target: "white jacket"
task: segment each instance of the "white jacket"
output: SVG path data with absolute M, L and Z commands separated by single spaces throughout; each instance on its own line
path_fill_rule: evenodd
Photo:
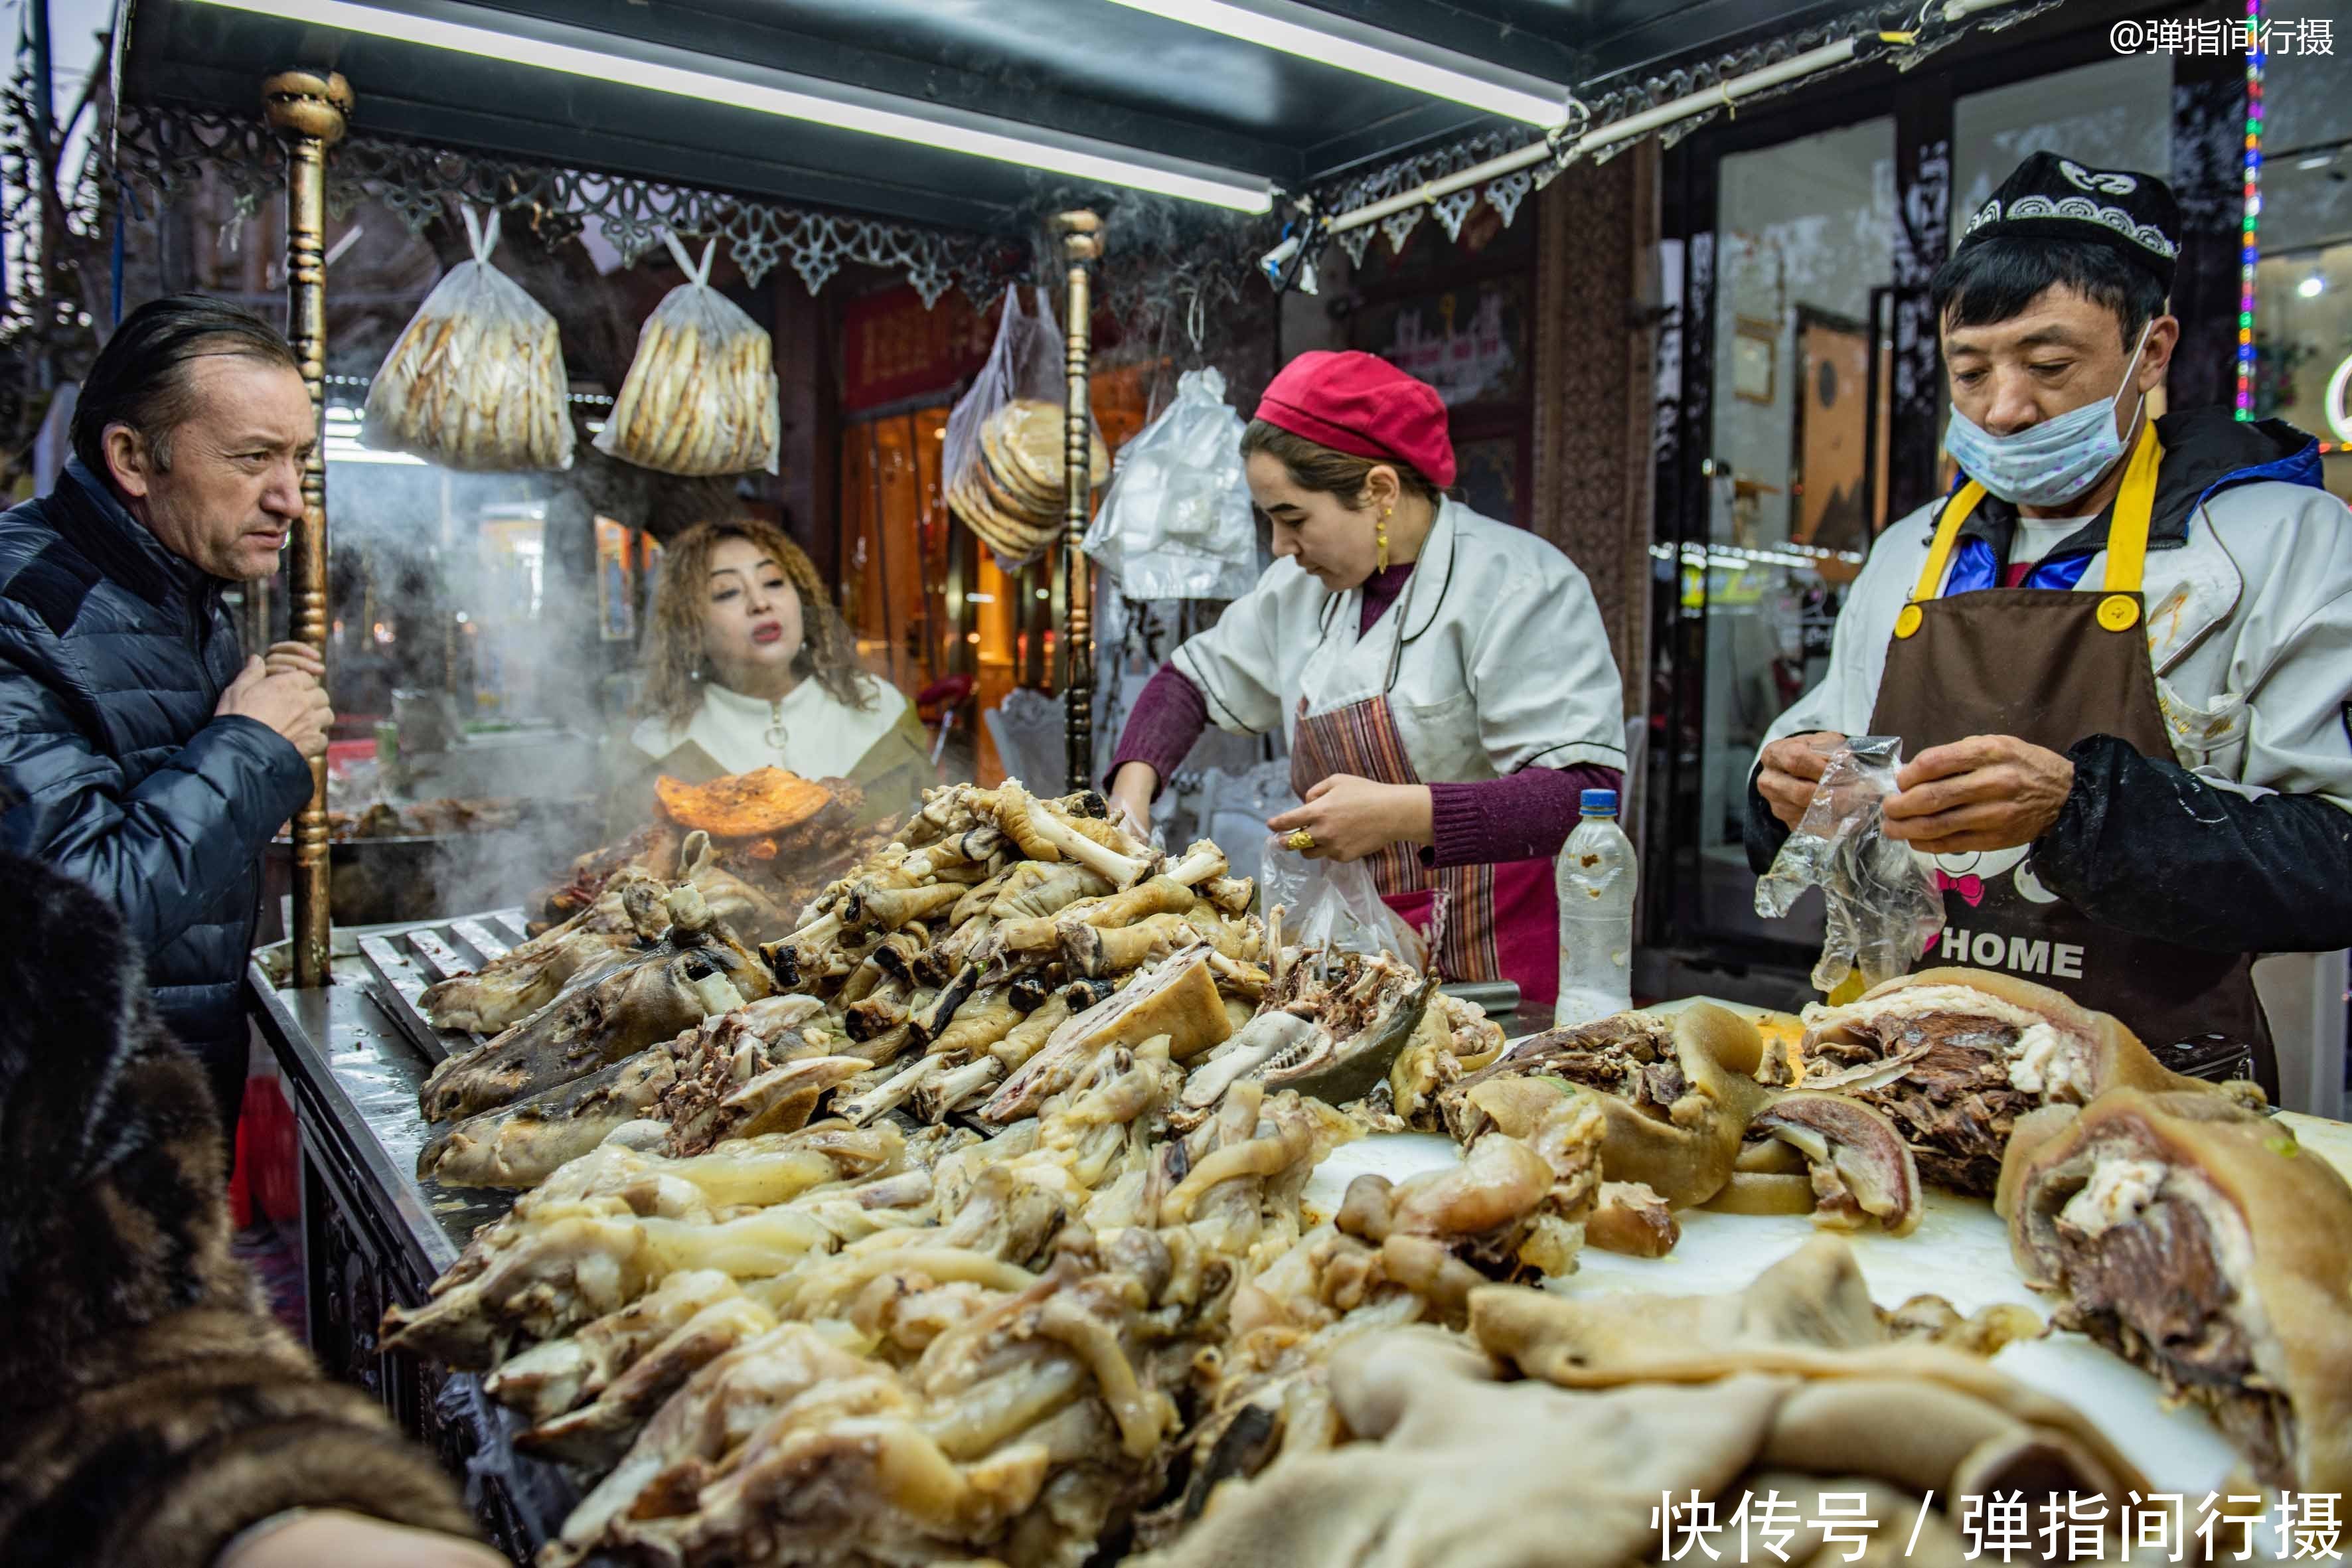
M 2147 551 L 2143 582 L 2149 652 L 2177 759 L 2185 769 L 2242 795 L 2316 794 L 2352 812 L 2352 511 L 2326 491 L 2260 480 L 2226 489 L 2198 505 L 2181 547 Z M 1810 731 L 1867 733 L 1895 621 L 1918 580 L 1941 503 L 1908 514 L 1884 532 L 1845 599 L 1826 677 L 1771 724 L 1764 743 Z M 2076 591 L 2095 593 L 2105 579 L 2105 552 L 2087 563 Z
M 1595 599 L 1582 573 L 1549 542 L 1444 501 L 1413 572 L 1395 603 L 1360 639 L 1360 589 L 1333 595 L 1290 559 L 1276 561 L 1213 627 L 1182 644 L 1171 662 L 1204 696 L 1211 721 L 1234 733 L 1294 732 L 1301 700 L 1317 714 L 1381 694 L 1391 654 L 1397 654 L 1397 677 L 1386 692 L 1409 759 L 1423 782 L 1478 782 L 1529 766 L 1625 765 L 1622 685 Z

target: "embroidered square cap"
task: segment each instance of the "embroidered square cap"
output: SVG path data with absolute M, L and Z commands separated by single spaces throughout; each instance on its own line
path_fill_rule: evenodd
M 2042 151 L 2025 159 L 1986 203 L 1968 217 L 1959 247 L 1962 250 L 1995 238 L 2017 237 L 2063 238 L 2108 246 L 2151 272 L 2169 295 L 2177 266 L 2180 221 L 2178 203 L 2165 182 L 2146 173 L 2092 169 L 2056 153 Z

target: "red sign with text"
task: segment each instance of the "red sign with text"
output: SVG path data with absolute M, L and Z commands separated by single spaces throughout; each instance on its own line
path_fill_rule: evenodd
M 929 392 L 947 392 L 984 363 L 993 337 L 996 310 L 978 316 L 961 289 L 951 288 L 927 310 L 914 288 L 904 285 L 852 299 L 843 308 L 843 408 L 851 412 L 889 405 Z

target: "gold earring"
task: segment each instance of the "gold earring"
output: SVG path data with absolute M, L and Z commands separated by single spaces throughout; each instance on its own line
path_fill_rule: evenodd
M 1385 571 L 1390 563 L 1390 544 L 1387 527 L 1387 522 L 1394 509 L 1391 507 L 1385 507 L 1376 526 L 1377 570 Z

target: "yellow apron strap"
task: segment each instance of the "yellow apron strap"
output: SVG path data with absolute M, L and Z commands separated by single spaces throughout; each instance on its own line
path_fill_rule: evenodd
M 2163 450 L 2152 419 L 2144 426 L 2125 476 L 2111 519 L 2104 588 L 2107 593 L 2136 593 L 2140 589 L 2158 475 Z
M 2144 425 L 2132 454 L 2111 518 L 2102 599 L 2095 613 L 2101 625 L 2111 631 L 2126 631 L 2138 622 L 2140 610 L 2135 596 L 2141 587 L 2153 500 L 2163 449 L 2152 420 Z M 1914 636 L 1925 620 L 1920 604 L 1936 596 L 1959 531 L 1985 492 L 1981 485 L 1971 480 L 1951 497 L 1944 510 L 1911 602 L 1898 615 L 1894 632 L 1898 638 Z
M 1959 531 L 1986 493 L 1982 484 L 1971 479 L 1950 498 L 1942 513 L 1911 602 L 1899 612 L 1894 631 L 1898 638 L 1914 635 L 1925 620 L 1920 603 L 1936 597 Z
M 2120 488 L 2110 522 L 2103 595 L 2094 614 L 2101 626 L 2112 632 L 2126 632 L 2138 624 L 2142 613 L 2139 598 L 2157 477 L 2163 449 L 2151 419 L 2143 428 Z
M 1960 530 L 1986 493 L 1983 485 L 1971 479 L 1952 496 L 1944 510 L 1932 542 L 1930 552 L 1913 595 L 1914 602 L 1936 598 L 1948 563 Z

